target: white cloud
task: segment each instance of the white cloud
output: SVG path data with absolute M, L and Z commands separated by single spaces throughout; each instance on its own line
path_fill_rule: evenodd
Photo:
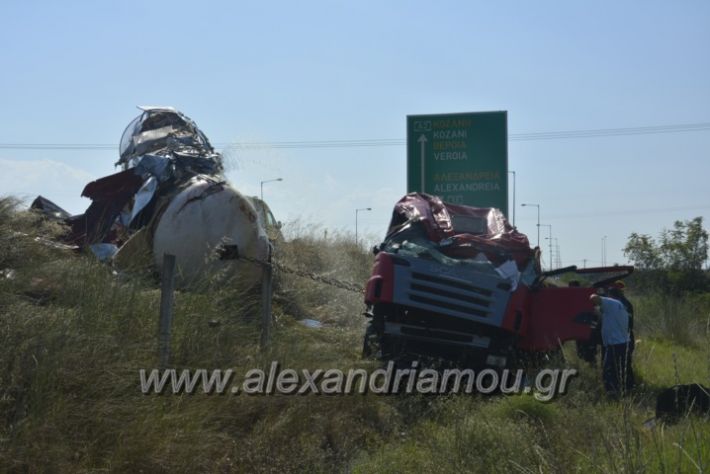
M 80 197 L 81 192 L 86 184 L 95 179 L 93 175 L 83 170 L 73 167 L 61 162 L 50 160 L 22 160 L 0 159 L 0 194 L 17 196 L 29 203 L 39 194 L 51 200 L 71 213 L 82 213 L 91 201 Z

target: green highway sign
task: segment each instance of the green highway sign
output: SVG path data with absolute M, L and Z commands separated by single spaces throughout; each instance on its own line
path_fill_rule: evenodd
M 407 129 L 408 177 L 407 192 L 423 192 L 441 197 L 445 202 L 480 207 L 496 207 L 508 215 L 507 111 L 487 112 L 427 115 L 413 115 L 407 117 Z

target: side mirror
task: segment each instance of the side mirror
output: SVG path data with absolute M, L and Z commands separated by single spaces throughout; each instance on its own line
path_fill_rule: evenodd
M 282 227 L 282 222 L 280 221 L 279 220 L 276 224 L 276 228 L 279 229 L 283 228 Z

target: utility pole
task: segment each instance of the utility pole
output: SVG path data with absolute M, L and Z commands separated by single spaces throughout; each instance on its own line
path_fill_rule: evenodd
M 548 240 L 549 244 L 549 265 L 551 271 L 553 268 L 553 255 L 552 251 L 553 245 L 552 230 L 551 232 L 552 226 L 551 224 L 542 224 L 539 226 L 543 227 L 547 227 L 549 232 L 549 236 L 544 240 Z
M 513 212 L 512 216 L 513 224 L 514 228 L 516 226 L 515 222 L 516 202 L 516 172 L 514 171 L 508 171 L 508 173 L 513 175 L 513 207 L 512 205 Z
M 554 242 L 554 253 L 551 249 L 551 261 L 554 262 L 554 268 L 562 268 L 562 263 L 560 253 L 559 244 L 559 240 L 556 236 L 551 238 L 547 237 L 546 240 L 550 240 L 550 242 Z

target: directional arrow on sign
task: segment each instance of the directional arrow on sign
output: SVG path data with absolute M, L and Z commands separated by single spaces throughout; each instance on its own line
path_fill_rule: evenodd
M 452 203 L 481 207 L 494 207 L 505 211 L 508 207 L 508 156 L 507 111 L 441 114 L 407 115 L 407 191 L 436 194 Z M 452 182 L 446 181 L 450 177 Z
M 426 135 L 422 134 L 417 141 L 420 143 L 421 151 L 421 193 L 427 192 L 425 190 L 425 165 L 426 145 L 427 141 Z

